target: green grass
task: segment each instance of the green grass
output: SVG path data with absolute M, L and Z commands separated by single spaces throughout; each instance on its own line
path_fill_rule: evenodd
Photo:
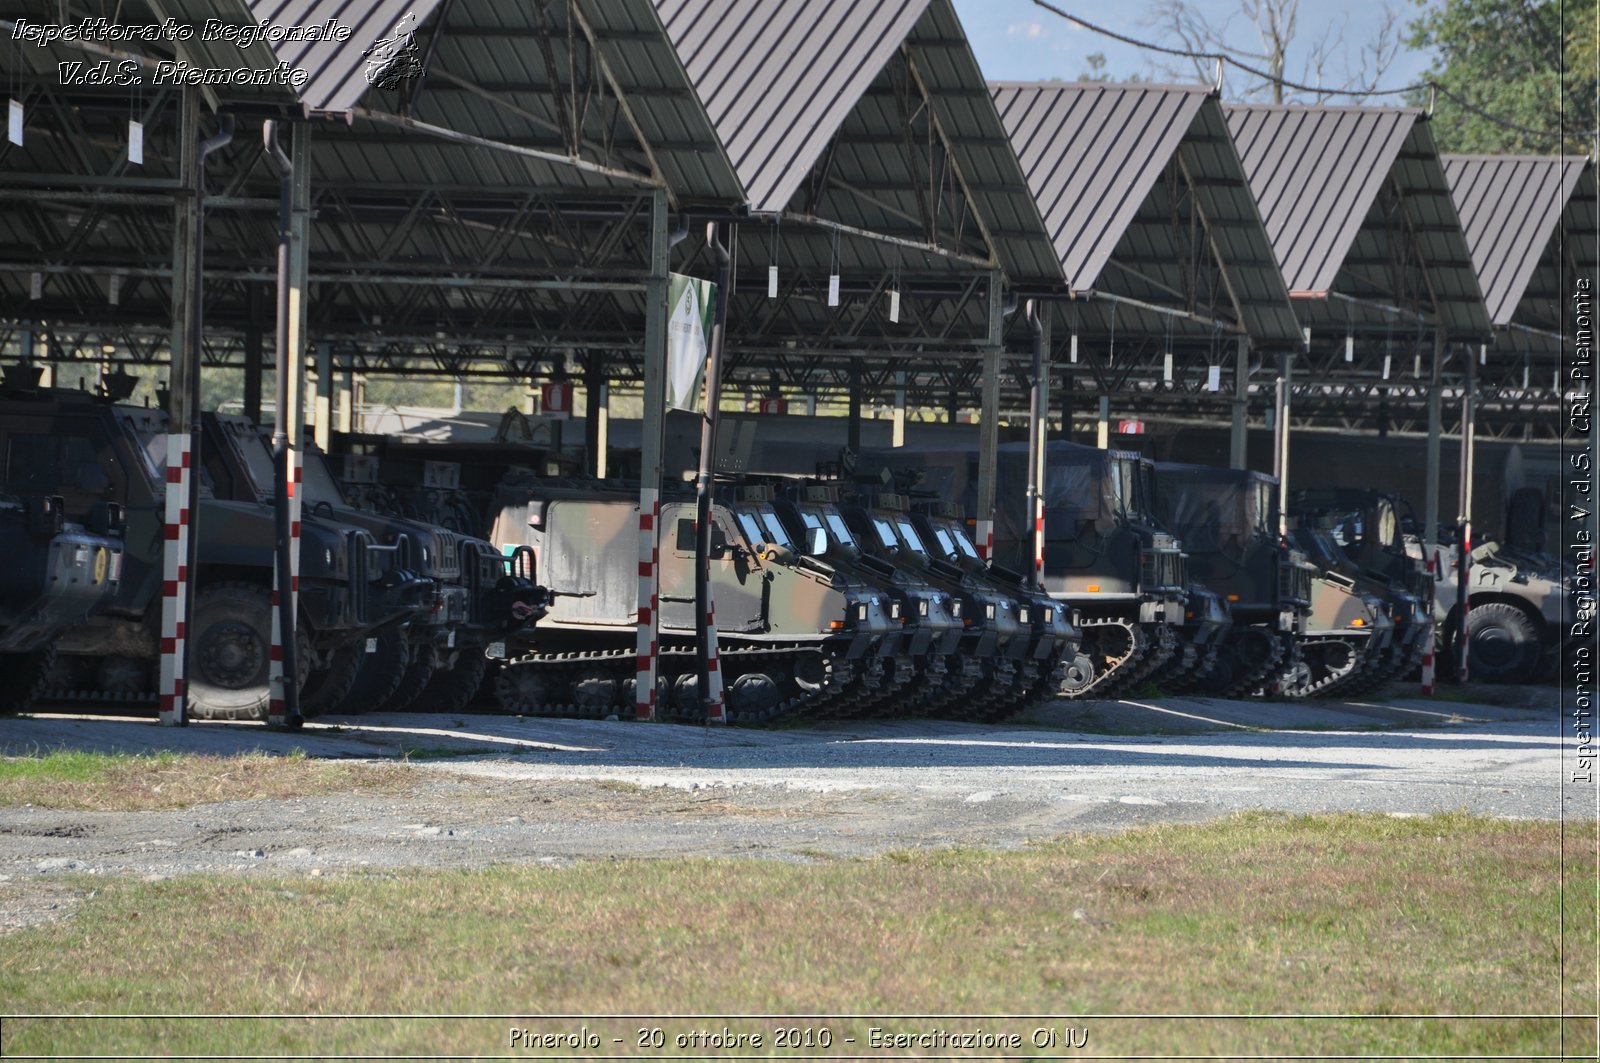
M 0 937 L 0 1000 L 6 1013 L 619 1014 L 1039 1013 L 1044 1015 L 1353 1013 L 1365 1016 L 1586 1012 L 1594 1005 L 1593 831 L 1569 824 L 1564 855 L 1555 823 L 1448 817 L 1246 815 L 1203 826 L 1165 826 L 1054 841 L 1017 852 L 939 850 L 813 863 L 697 859 L 584 861 L 563 869 L 517 867 L 311 879 L 204 877 L 149 883 L 95 877 L 71 920 Z M 510 1025 L 576 1030 L 580 1020 L 259 1019 L 213 1022 L 61 1019 L 6 1020 L 0 1053 L 505 1053 Z M 1092 1053 L 1501 1054 L 1556 1052 L 1557 1023 L 1536 1019 L 1363 1018 L 1345 1021 L 1089 1020 Z M 841 1020 L 829 1024 L 835 1038 L 866 1037 L 867 1026 L 1032 1031 L 1033 1021 Z M 1559 984 L 1561 873 L 1567 873 L 1566 986 Z M 1567 1051 L 1593 1054 L 1592 1022 L 1569 1025 Z M 643 1022 L 588 1022 L 590 1029 L 631 1039 Z M 721 1021 L 666 1021 L 668 1035 Z M 732 1028 L 768 1030 L 774 1023 L 734 1023 Z
M 227 756 L 87 752 L 61 749 L 0 757 L 0 807 L 30 804 L 45 808 L 122 811 L 187 807 L 212 801 L 296 797 L 360 790 L 394 792 L 410 784 L 403 767 L 392 765 L 379 766 L 313 759 L 297 748 L 285 757 L 255 753 Z

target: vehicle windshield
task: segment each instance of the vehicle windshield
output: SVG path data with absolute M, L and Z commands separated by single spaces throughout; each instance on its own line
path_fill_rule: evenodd
M 761 511 L 760 518 L 763 526 L 767 532 L 767 540 L 772 543 L 792 549 L 792 542 L 774 512 Z
M 1138 511 L 1136 498 L 1135 475 L 1132 462 L 1126 459 L 1113 459 L 1110 470 L 1113 492 L 1118 514 L 1126 517 L 1136 515 Z
M 888 521 L 880 517 L 873 517 L 872 522 L 882 548 L 891 553 L 899 546 L 898 539 L 892 526 Z
M 1337 513 L 1332 516 L 1330 533 L 1331 537 L 1339 546 L 1349 548 L 1359 548 L 1365 539 L 1366 529 L 1363 512 L 1359 509 Z
M 956 561 L 959 555 L 952 536 L 947 529 L 939 525 L 934 525 L 932 530 L 935 538 L 940 548 L 941 553 L 947 560 Z
M 304 501 L 309 504 L 324 503 L 331 505 L 344 505 L 343 491 L 330 473 L 325 455 L 315 450 L 307 450 L 304 455 L 302 474 Z
M 908 550 L 917 555 L 924 558 L 928 557 L 928 552 L 909 519 L 902 517 L 895 522 L 901 539 Z
M 749 512 L 741 510 L 736 513 L 740 527 L 752 545 L 766 542 L 766 537 L 754 515 Z
M 238 458 L 249 481 L 249 485 L 259 499 L 266 500 L 272 498 L 274 479 L 272 455 L 254 427 L 247 422 L 223 418 L 218 421 L 222 430 L 220 434 Z
M 854 540 L 841 516 L 835 512 L 828 512 L 826 516 L 826 522 L 836 541 L 845 546 L 854 546 Z
M 950 533 L 959 551 L 971 560 L 981 560 L 972 542 L 963 528 L 958 525 L 950 527 Z
M 818 514 L 810 510 L 801 510 L 800 515 L 803 523 L 808 532 L 818 530 L 824 531 L 823 552 L 827 550 L 827 532 L 822 519 Z M 806 538 L 810 538 L 809 534 Z
M 141 464 L 142 470 L 153 484 L 164 483 L 167 460 L 167 434 L 156 429 L 153 422 L 141 419 L 137 420 L 118 416 L 119 421 L 132 441 L 136 450 L 143 458 Z

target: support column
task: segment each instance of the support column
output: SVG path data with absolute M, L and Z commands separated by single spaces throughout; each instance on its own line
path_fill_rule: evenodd
M 1075 443 L 1074 422 L 1074 397 L 1076 392 L 1077 372 L 1069 369 L 1064 375 L 1060 401 L 1063 430 L 1062 438 Z M 1075 333 L 1072 342 L 1076 349 L 1077 337 Z
M 1032 337 L 1032 350 L 1028 469 L 1028 497 L 1031 532 L 1030 537 L 1032 574 L 1034 582 L 1042 588 L 1044 576 L 1045 511 L 1044 494 L 1046 479 L 1046 450 L 1049 380 L 1049 365 L 1047 357 L 1050 341 L 1048 311 L 1042 312 L 1037 303 L 1029 300 L 1027 311 Z
M 895 448 L 904 447 L 907 415 L 907 374 L 903 371 L 897 371 L 892 428 L 891 446 Z
M 355 376 L 353 371 L 347 368 L 342 373 L 341 386 L 338 393 L 338 430 L 343 433 L 354 432 Z
M 605 375 L 604 356 L 601 352 L 590 352 L 585 369 L 586 408 L 585 419 L 585 448 L 589 458 L 589 470 L 595 477 L 603 479 L 607 473 L 607 450 L 609 443 L 609 390 Z
M 1441 391 L 1442 369 L 1445 340 L 1443 330 L 1436 327 L 1435 331 L 1427 400 L 1428 425 L 1423 540 L 1436 542 L 1438 534 L 1442 426 Z
M 854 453 L 859 453 L 861 449 L 861 431 L 862 369 L 860 359 L 852 356 L 848 368 L 847 446 Z
M 334 374 L 331 342 L 321 341 L 316 346 L 317 387 L 314 411 L 314 435 L 316 447 L 327 455 L 330 451 L 333 413 Z
M 1101 394 L 1098 399 L 1096 446 L 1101 449 L 1109 449 L 1110 435 L 1109 423 L 1110 419 L 1110 399 L 1108 394 Z
M 639 570 L 635 681 L 635 715 L 638 720 L 654 720 L 657 706 L 657 666 L 659 615 L 659 532 L 665 414 L 666 323 L 669 250 L 667 201 L 664 189 L 651 192 L 650 229 L 650 260 L 644 300 L 645 328 L 643 355 L 643 399 L 641 429 L 641 473 L 638 518 L 639 542 Z
M 1288 530 L 1290 468 L 1292 368 L 1295 355 L 1293 351 L 1285 351 L 1280 356 L 1278 377 L 1275 383 L 1274 424 L 1274 474 L 1278 479 L 1279 533 L 1286 537 Z M 1309 329 L 1305 335 L 1309 344 Z
M 1460 631 L 1467 632 L 1470 613 L 1471 553 L 1473 546 L 1472 504 L 1475 457 L 1475 380 L 1477 363 L 1468 356 L 1466 361 L 1461 413 L 1462 421 L 1458 498 L 1459 540 L 1457 582 L 1461 607 Z M 1455 639 L 1457 654 L 1457 673 L 1459 682 L 1466 683 L 1470 678 L 1469 641 L 1465 636 Z M 1480 358 L 1487 349 L 1480 346 Z M 1424 536 L 1425 549 L 1428 541 Z
M 245 329 L 244 344 L 245 372 L 244 381 L 244 416 L 254 424 L 260 425 L 262 410 L 262 376 L 264 369 L 263 344 L 263 332 L 260 321 L 261 303 L 258 284 L 249 283 L 249 314 Z
M 169 726 L 186 726 L 186 626 L 193 605 L 187 571 L 191 437 L 190 408 L 191 392 L 198 382 L 192 368 L 197 353 L 191 351 L 196 266 L 192 256 L 199 230 L 197 192 L 199 117 L 199 93 L 195 88 L 182 89 L 178 128 L 180 189 L 176 196 L 173 244 L 172 315 L 173 319 L 168 382 L 168 424 L 166 486 L 164 504 L 163 586 L 158 694 L 159 723 Z
M 1247 337 L 1240 336 L 1236 343 L 1235 389 L 1232 404 L 1232 424 L 1230 438 L 1230 469 L 1243 470 L 1248 467 L 1248 406 L 1249 346 Z
M 977 478 L 976 545 L 985 562 L 993 559 L 993 532 L 995 517 L 998 432 L 998 412 L 1002 365 L 1004 313 L 1001 276 L 997 270 L 990 273 L 988 287 L 988 328 L 982 366 L 979 459 Z

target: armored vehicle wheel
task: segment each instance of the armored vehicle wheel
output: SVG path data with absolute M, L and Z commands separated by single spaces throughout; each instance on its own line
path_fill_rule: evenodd
M 1491 603 L 1473 607 L 1468 618 L 1469 659 L 1468 674 L 1470 678 L 1493 683 L 1513 684 L 1528 681 L 1532 676 L 1540 660 L 1539 636 L 1531 619 L 1518 607 L 1503 603 Z
M 510 664 L 502 667 L 495 677 L 494 684 L 495 696 L 502 712 L 515 715 L 538 715 L 546 698 L 546 683 L 537 665 L 525 664 Z
M 200 588 L 196 594 L 194 612 L 188 626 L 192 633 L 187 690 L 188 715 L 197 719 L 240 720 L 266 720 L 269 703 L 271 594 L 265 587 L 243 582 L 226 582 Z M 299 665 L 302 683 L 306 673 L 305 662 Z
M 1094 680 L 1097 673 L 1092 659 L 1087 655 L 1078 652 L 1064 667 L 1059 688 L 1064 695 L 1073 695 L 1085 690 Z
M 398 684 L 393 692 L 374 711 L 400 712 L 405 711 L 431 711 L 431 707 L 421 698 L 435 673 L 432 651 L 428 646 L 408 647 L 411 656 Z
M 0 654 L 0 714 L 27 712 L 34 699 L 42 692 L 55 660 L 55 648 L 52 643 L 35 652 L 24 654 Z
M 96 678 L 98 687 L 101 691 L 124 696 L 141 695 L 152 688 L 149 665 L 146 661 L 127 656 L 113 655 L 104 658 L 99 662 Z
M 339 647 L 330 652 L 327 666 L 310 673 L 302 689 L 300 709 L 303 717 L 314 718 L 332 710 L 350 691 L 362 662 L 361 645 L 357 643 Z
M 468 706 L 483 685 L 489 662 L 480 649 L 469 647 L 461 650 L 457 661 L 452 667 L 434 672 L 432 679 L 423 695 L 422 702 L 432 711 L 448 713 L 459 712 Z
M 779 682 L 766 673 L 753 672 L 738 676 L 729 689 L 727 706 L 732 722 L 765 722 L 771 718 L 783 699 Z
M 402 632 L 397 629 L 389 629 L 376 636 L 376 650 L 371 653 L 361 652 L 364 647 L 357 645 L 358 655 L 361 659 L 355 680 L 346 696 L 340 700 L 332 711 L 341 714 L 362 714 L 372 710 L 387 699 L 399 685 L 403 678 L 410 660 L 409 648 Z
M 602 716 L 611 714 L 615 709 L 619 684 L 614 674 L 601 668 L 590 668 L 580 673 L 573 686 L 573 702 L 586 713 Z
M 1235 678 L 1235 658 L 1231 648 L 1224 646 L 1219 652 L 1211 669 L 1201 677 L 1196 687 L 1203 694 L 1216 694 L 1226 691 L 1233 685 Z

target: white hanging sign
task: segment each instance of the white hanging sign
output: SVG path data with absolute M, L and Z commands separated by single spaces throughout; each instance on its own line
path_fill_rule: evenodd
M 1220 390 L 1220 365 L 1211 365 L 1208 367 L 1207 382 L 1207 390 L 1215 392 Z
M 1382 379 L 1387 381 L 1390 377 L 1391 371 L 1392 355 L 1386 354 L 1384 358 L 1382 374 Z
M 34 272 L 31 274 L 30 295 L 30 300 L 38 300 L 42 298 L 43 290 L 43 276 L 42 272 Z
M 11 144 L 22 147 L 24 139 L 23 133 L 24 127 L 24 109 L 20 100 L 10 99 L 8 110 L 8 138 Z
M 1069 358 L 1071 363 L 1076 364 L 1079 359 L 1079 352 L 1078 335 L 1075 331 L 1070 337 Z
M 827 304 L 830 308 L 839 306 L 840 292 L 840 275 L 835 273 L 829 276 L 829 282 Z
M 890 298 L 889 305 L 889 320 L 894 323 L 898 323 L 900 319 L 900 293 L 898 289 L 891 289 L 889 294 Z
M 1353 362 L 1353 335 L 1347 335 L 1345 344 L 1344 361 L 1347 363 Z
M 144 164 L 144 130 L 141 122 L 129 119 L 128 128 L 128 158 L 130 163 L 140 165 Z
M 673 273 L 669 275 L 669 306 L 667 336 L 667 371 L 665 405 L 669 408 L 691 411 L 699 410 L 703 404 L 703 383 L 712 323 L 715 283 Z
M 1164 354 L 1163 369 L 1163 376 L 1164 382 L 1171 383 L 1173 380 L 1173 353 L 1169 351 Z
M 770 300 L 778 297 L 779 275 L 778 268 L 775 264 L 769 266 L 768 270 L 767 285 L 767 296 Z
M 120 304 L 120 291 L 123 277 L 119 274 L 112 274 L 109 278 L 109 283 L 108 300 L 110 305 L 115 306 Z

